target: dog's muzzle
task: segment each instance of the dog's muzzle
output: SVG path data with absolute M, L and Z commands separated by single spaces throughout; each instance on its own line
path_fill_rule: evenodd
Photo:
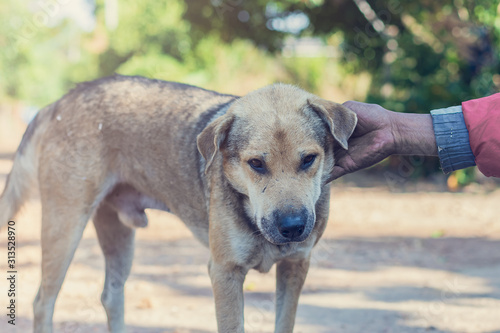
M 267 239 L 273 243 L 278 244 L 283 244 L 293 242 L 302 242 L 308 237 L 314 226 L 314 213 L 310 212 L 305 208 L 300 209 L 276 210 L 271 214 L 271 218 L 263 218 L 262 221 L 263 232 Z

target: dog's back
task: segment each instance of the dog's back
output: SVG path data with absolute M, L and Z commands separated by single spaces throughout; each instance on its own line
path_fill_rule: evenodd
M 193 212 L 205 211 L 198 208 L 193 210 L 193 205 L 206 205 L 201 176 L 194 180 L 192 175 L 199 174 L 203 168 L 194 137 L 230 103 L 235 100 L 235 96 L 220 94 L 184 84 L 116 75 L 108 78 L 80 84 L 58 101 L 40 111 L 30 124 L 16 153 L 13 166 L 0 201 L 0 227 L 15 215 L 26 199 L 35 180 L 39 179 L 42 196 L 53 196 L 57 187 L 81 188 L 72 184 L 87 183 L 81 197 L 88 201 L 89 209 L 94 210 L 102 199 L 119 183 L 125 183 L 142 193 L 157 199 L 185 221 L 199 221 L 207 216 L 192 216 Z M 199 191 L 182 191 L 187 187 L 196 187 Z M 165 193 L 165 187 L 172 190 Z

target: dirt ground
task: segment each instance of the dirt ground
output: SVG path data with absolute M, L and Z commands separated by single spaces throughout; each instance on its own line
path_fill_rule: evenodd
M 351 333 L 415 333 L 419 332 L 468 333 L 500 333 L 500 222 L 498 218 L 500 190 L 495 188 L 472 187 L 465 193 L 448 193 L 439 190 L 444 178 L 431 184 L 413 184 L 404 191 L 396 190 L 381 180 L 376 187 L 355 187 L 360 173 L 334 184 L 329 225 L 323 239 L 314 251 L 311 268 L 301 297 L 296 322 L 296 333 L 334 332 Z M 216 331 L 216 326 L 212 293 L 206 267 L 209 252 L 194 239 L 180 221 L 167 213 L 149 211 L 150 227 L 138 231 L 134 265 L 126 289 L 126 320 L 130 332 L 145 333 L 207 333 Z M 99 300 L 104 278 L 103 260 L 92 224 L 89 223 L 57 300 L 54 319 L 56 332 L 81 333 L 107 331 L 105 314 Z M 16 327 L 8 325 L 6 314 L 0 315 L 0 332 L 32 332 L 32 305 L 40 278 L 40 206 L 36 196 L 16 218 L 17 248 L 17 312 Z M 274 271 L 266 275 L 251 271 L 245 282 L 245 324 L 247 332 L 272 332 L 274 321 Z M 4 228 L 0 233 L 0 307 L 5 314 L 7 303 L 7 236 Z M 0 185 L 1 189 L 11 165 L 12 150 L 2 150 L 0 154 Z

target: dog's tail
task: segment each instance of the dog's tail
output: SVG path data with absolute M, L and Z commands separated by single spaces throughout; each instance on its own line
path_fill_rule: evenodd
M 22 139 L 14 158 L 12 170 L 8 176 L 4 190 L 0 197 L 0 228 L 6 225 L 20 209 L 29 197 L 30 191 L 37 178 L 38 161 L 37 157 L 38 143 L 37 137 L 40 132 L 41 114 L 47 108 L 40 111 L 34 119 L 30 123 Z

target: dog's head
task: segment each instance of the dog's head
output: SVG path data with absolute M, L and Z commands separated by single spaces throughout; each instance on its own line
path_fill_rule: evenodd
M 330 173 L 334 165 L 333 153 L 335 143 L 347 150 L 347 141 L 356 126 L 357 119 L 355 113 L 341 105 L 323 99 L 290 85 L 276 84 L 257 90 L 234 102 L 226 114 L 209 124 L 198 137 L 198 147 L 206 162 L 207 172 L 216 158 L 222 158 L 222 171 L 229 183 L 235 190 L 243 195 L 246 213 L 267 240 L 275 244 L 304 241 L 313 230 L 316 218 L 315 208 L 323 187 L 330 180 Z

